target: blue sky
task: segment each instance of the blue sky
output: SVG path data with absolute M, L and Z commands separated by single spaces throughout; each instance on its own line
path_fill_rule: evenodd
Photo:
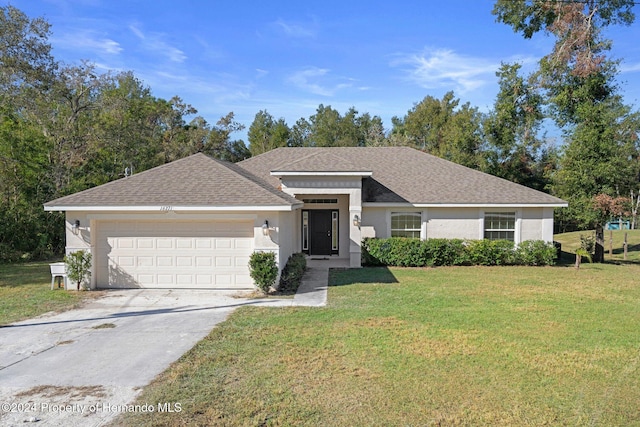
M 452 89 L 461 100 L 488 112 L 497 92 L 496 72 L 501 62 L 521 62 L 525 70 L 532 70 L 540 57 L 550 52 L 552 39 L 541 35 L 527 41 L 506 26 L 495 22 L 492 0 L 352 1 L 265 1 L 73 0 L 11 0 L 11 4 L 31 17 L 44 16 L 52 25 L 51 41 L 56 59 L 69 63 L 90 60 L 101 70 L 132 71 L 150 88 L 155 96 L 167 99 L 177 95 L 197 109 L 199 114 L 212 124 L 232 110 L 236 119 L 248 127 L 259 110 L 266 110 L 276 118 L 284 118 L 291 127 L 297 119 L 314 114 L 319 104 L 330 105 L 342 114 L 353 106 L 360 112 L 380 116 L 389 131 L 392 116 L 404 116 L 413 105 L 429 95 L 439 98 Z M 610 30 L 606 35 L 614 40 L 613 56 L 622 60 L 620 79 L 626 103 L 639 107 L 640 94 L 640 19 L 634 25 Z M 232 137 L 246 140 L 246 131 Z M 634 11 L 640 16 L 640 5 Z

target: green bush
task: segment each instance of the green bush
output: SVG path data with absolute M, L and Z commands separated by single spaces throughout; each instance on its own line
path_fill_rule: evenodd
M 553 265 L 555 262 L 557 250 L 553 244 L 538 240 L 529 240 L 521 243 L 516 250 L 517 264 L 521 265 L 536 266 Z
M 585 250 L 586 252 L 590 254 L 594 254 L 595 252 L 596 242 L 596 238 L 595 234 L 586 235 L 580 234 L 580 236 L 581 248 Z
M 271 252 L 253 252 L 249 260 L 250 274 L 256 285 L 263 293 L 267 293 L 270 287 L 275 284 L 278 274 L 278 269 L 275 258 L 275 253 Z
M 514 242 L 507 240 L 492 240 L 484 239 L 482 240 L 471 240 L 467 242 L 466 248 L 469 258 L 470 263 L 474 265 L 483 265 L 487 266 L 498 265 L 510 265 L 516 263 L 516 257 L 514 251 Z
M 383 265 L 380 260 L 376 256 L 372 255 L 371 251 L 376 252 L 376 248 L 377 246 L 376 241 L 381 239 L 369 238 L 364 238 L 362 242 L 361 251 L 361 259 L 362 265 L 369 266 L 379 266 Z
M 363 245 L 364 261 L 365 265 L 390 265 L 408 267 L 426 266 L 425 262 L 428 258 L 427 253 L 428 249 L 420 240 L 407 238 L 392 237 L 387 239 L 365 239 Z
M 77 290 L 79 290 L 84 281 L 89 279 L 91 272 L 91 260 L 92 258 L 91 253 L 83 250 L 79 250 L 71 253 L 63 258 L 66 265 L 67 277 L 77 284 Z
M 438 238 L 434 239 L 429 239 L 422 241 L 426 248 L 426 253 L 427 259 L 424 265 L 431 266 L 440 266 L 463 265 L 469 262 L 467 253 L 465 249 L 465 241 L 461 239 L 447 239 Z
M 296 292 L 301 282 L 302 277 L 306 269 L 306 256 L 302 253 L 294 253 L 289 257 L 285 266 L 281 273 L 278 290 L 281 292 Z
M 424 240 L 394 237 L 383 239 L 365 239 L 362 244 L 363 260 L 363 265 L 380 265 L 410 267 L 463 265 L 552 265 L 554 261 L 555 249 L 553 245 L 540 241 L 530 241 L 522 242 L 516 249 L 513 242 L 508 240 L 472 240 L 450 239 L 430 239 Z

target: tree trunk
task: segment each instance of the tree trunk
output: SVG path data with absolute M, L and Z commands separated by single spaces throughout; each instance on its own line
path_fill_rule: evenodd
M 598 224 L 596 227 L 596 235 L 595 252 L 593 260 L 595 262 L 600 263 L 604 262 L 604 231 L 602 225 Z
M 613 255 L 613 230 L 608 230 L 610 231 L 609 236 L 609 256 L 612 257 Z M 621 226 L 622 228 L 622 220 L 620 220 L 619 223 Z

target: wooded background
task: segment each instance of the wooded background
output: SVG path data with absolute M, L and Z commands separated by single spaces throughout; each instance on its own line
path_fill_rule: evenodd
M 233 162 L 282 146 L 411 146 L 449 160 L 561 197 L 569 202 L 569 208 L 556 210 L 556 223 L 562 231 L 592 228 L 614 215 L 635 217 L 637 211 L 640 176 L 639 145 L 640 113 L 623 103 L 617 82 L 618 62 L 607 56 L 612 42 L 603 38 L 602 30 L 610 25 L 630 25 L 634 20 L 632 0 L 497 0 L 493 12 L 499 22 L 508 25 L 525 38 L 544 31 L 556 40 L 553 50 L 539 61 L 536 72 L 522 76 L 520 65 L 504 63 L 496 73 L 500 86 L 492 109 L 486 114 L 448 92 L 441 100 L 428 95 L 411 106 L 403 117 L 393 117 L 391 129 L 385 129 L 380 117 L 360 112 L 354 107 L 343 113 L 321 103 L 314 114 L 291 125 L 261 109 L 248 129 L 248 143 L 232 137 L 244 128 L 230 112 L 212 125 L 197 114 L 197 110 L 177 96 L 167 100 L 158 98 L 131 72 L 99 73 L 93 63 L 63 64 L 51 56 L 50 25 L 41 17 L 29 17 L 13 6 L 0 7 L 0 261 L 52 258 L 64 250 L 63 214 L 44 212 L 43 202 L 101 184 L 199 152 Z M 546 129 L 551 120 L 562 135 L 561 141 L 547 138 Z M 604 195 L 616 201 L 615 210 L 602 204 Z

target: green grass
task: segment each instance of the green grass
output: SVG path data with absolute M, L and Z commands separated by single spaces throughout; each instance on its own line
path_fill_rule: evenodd
M 125 414 L 115 424 L 144 426 L 213 425 L 229 426 L 292 425 L 300 426 L 439 425 L 621 425 L 640 425 L 640 287 L 637 280 L 640 264 L 585 264 L 579 271 L 569 267 L 455 267 L 430 269 L 370 268 L 332 272 L 327 308 L 241 308 L 145 389 L 137 403 L 180 402 L 181 413 Z
M 613 254 L 609 255 L 610 241 L 610 230 L 604 230 L 605 248 L 605 261 L 620 262 L 624 262 L 623 253 L 623 248 L 624 234 L 628 232 L 628 253 L 627 262 L 640 262 L 640 230 L 613 230 Z M 563 260 L 573 262 L 575 259 L 575 250 L 580 247 L 580 235 L 591 236 L 595 236 L 595 231 L 581 231 L 561 234 L 554 236 L 554 240 L 558 241 L 562 244 Z
M 49 312 L 55 312 L 67 310 L 77 306 L 82 301 L 87 298 L 96 296 L 100 293 L 88 292 L 71 292 L 55 288 L 52 292 L 50 288 L 51 280 L 49 262 L 35 262 L 20 264 L 0 264 L 0 325 L 4 325 L 21 320 L 34 317 Z

